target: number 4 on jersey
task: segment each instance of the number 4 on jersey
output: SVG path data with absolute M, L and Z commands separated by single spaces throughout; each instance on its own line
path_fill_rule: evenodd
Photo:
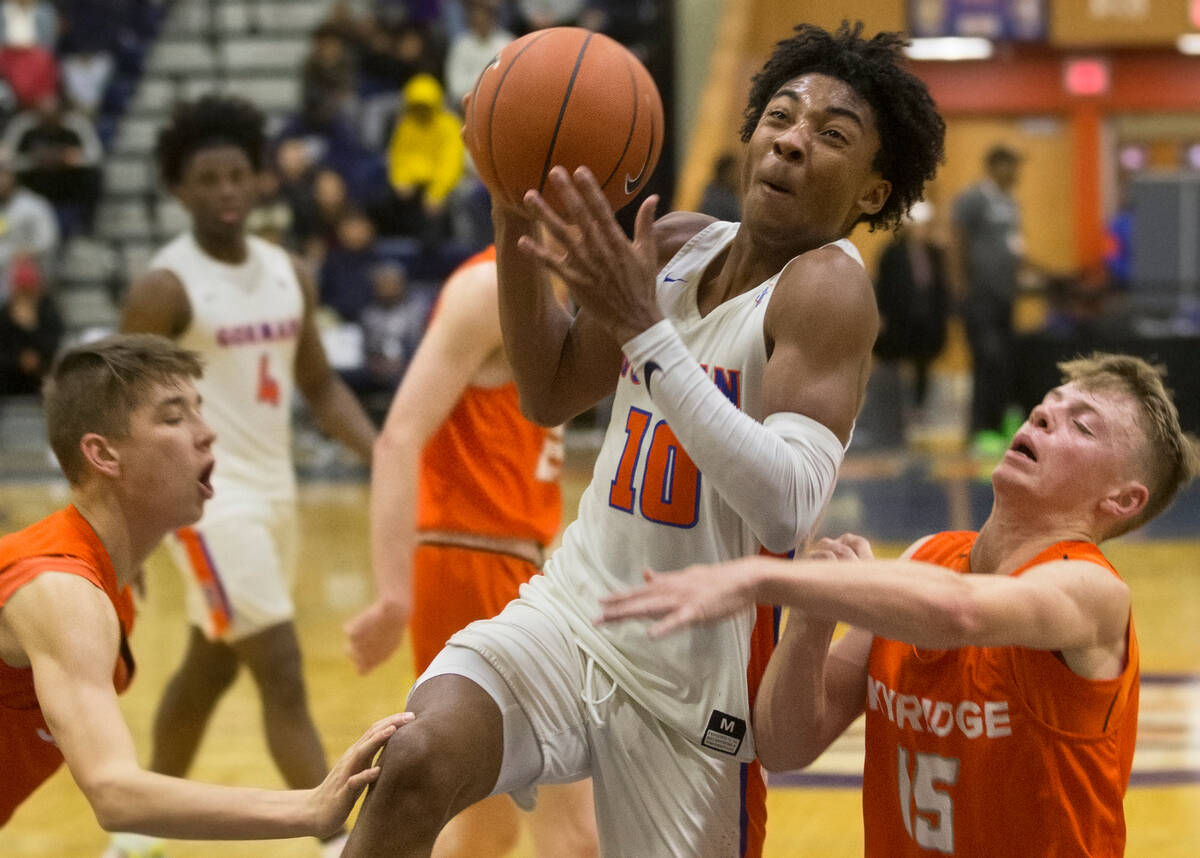
M 256 400 L 272 405 L 279 405 L 280 391 L 278 381 L 271 375 L 269 367 L 269 355 L 265 353 L 260 356 L 258 370 L 257 391 Z
M 631 406 L 625 425 L 626 441 L 610 490 L 609 505 L 633 515 L 635 501 L 643 517 L 650 521 L 674 527 L 690 528 L 698 522 L 701 475 L 666 422 L 661 420 L 654 425 L 646 452 L 640 493 L 634 483 L 645 437 L 650 426 L 651 413 Z

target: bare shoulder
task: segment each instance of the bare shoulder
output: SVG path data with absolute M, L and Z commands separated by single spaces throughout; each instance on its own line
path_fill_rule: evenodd
M 694 212 L 680 211 L 666 214 L 655 222 L 655 237 L 658 249 L 658 262 L 660 266 L 666 264 L 679 250 L 684 244 L 703 229 L 716 221 L 715 217 Z
M 6 625 L 27 657 L 37 652 L 52 652 L 78 641 L 89 648 L 111 639 L 114 644 L 119 631 L 119 625 L 113 607 L 100 588 L 79 575 L 63 572 L 45 571 L 13 593 L 6 606 Z
M 449 327 L 456 335 L 476 337 L 498 346 L 501 340 L 497 264 L 489 259 L 460 268 L 452 274 L 442 287 L 438 300 L 437 310 L 431 324 L 443 329 Z
M 769 332 L 775 328 L 807 323 L 806 328 L 816 326 L 838 337 L 849 331 L 859 332 L 873 343 L 878 327 L 878 315 L 876 301 L 871 281 L 863 265 L 836 245 L 827 245 L 797 256 L 783 269 L 767 310 L 766 325 Z
M 171 270 L 159 268 L 148 271 L 135 279 L 131 284 L 124 303 L 121 325 L 122 332 L 142 332 L 155 333 L 174 338 L 186 330 L 191 321 L 191 307 L 184 285 L 178 276 Z

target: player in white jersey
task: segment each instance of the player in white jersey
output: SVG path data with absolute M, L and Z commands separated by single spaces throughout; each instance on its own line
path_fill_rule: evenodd
M 612 418 L 578 517 L 545 569 L 498 618 L 473 624 L 453 638 L 411 692 L 412 740 L 392 739 L 382 758 L 383 772 L 360 815 L 344 855 L 426 855 L 442 819 L 474 800 L 505 791 L 524 801 L 533 785 L 593 775 L 602 854 L 616 856 L 740 856 L 761 854 L 761 839 L 749 827 L 761 809 L 742 801 L 754 778 L 748 671 L 753 610 L 671 639 L 650 641 L 640 623 L 595 627 L 600 597 L 640 582 L 644 567 L 671 569 L 710 558 L 788 551 L 802 543 L 830 495 L 863 393 L 878 323 L 872 287 L 856 251 L 844 240 L 857 223 L 892 226 L 917 198 L 942 157 L 944 126 L 923 84 L 898 66 L 903 40 L 894 33 L 863 39 L 860 25 L 831 33 L 805 24 L 779 47 L 753 82 L 745 122 L 741 224 L 721 223 L 703 215 L 676 212 L 654 222 L 654 197 L 639 208 L 632 242 L 622 233 L 589 171 L 553 169 L 548 178 L 565 205 L 555 213 L 532 191 L 521 206 L 494 208 L 505 342 L 526 412 L 541 423 L 563 422 L 616 389 Z M 581 308 L 573 317 L 553 306 L 547 271 L 562 277 Z M 540 226 L 564 251 L 537 237 Z
M 204 356 L 205 376 L 199 386 L 207 417 L 217 433 L 213 500 L 197 526 L 180 530 L 170 544 L 186 581 L 190 635 L 184 660 L 172 678 L 156 713 L 151 769 L 182 777 L 190 766 L 215 705 L 243 664 L 251 671 L 260 694 L 269 749 L 288 786 L 299 789 L 319 783 L 327 770 L 324 752 L 308 708 L 290 590 L 296 561 L 295 482 L 291 452 L 291 410 L 294 387 L 303 395 L 318 426 L 369 461 L 375 431 L 356 399 L 329 366 L 313 319 L 316 292 L 286 252 L 245 232 L 265 149 L 263 115 L 246 100 L 209 96 L 179 106 L 159 137 L 156 153 L 163 179 L 192 216 L 191 228 L 164 247 L 153 259 L 149 271 L 132 285 L 124 310 L 122 329 L 163 334 Z

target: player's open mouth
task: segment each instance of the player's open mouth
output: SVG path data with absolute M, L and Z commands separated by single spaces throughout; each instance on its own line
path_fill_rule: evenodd
M 1010 452 L 1026 457 L 1033 461 L 1037 462 L 1037 455 L 1033 448 L 1028 444 L 1024 438 L 1017 437 L 1010 448 Z
M 206 499 L 213 497 L 214 492 L 211 481 L 211 476 L 216 462 L 209 462 L 202 471 L 198 480 L 203 494 Z

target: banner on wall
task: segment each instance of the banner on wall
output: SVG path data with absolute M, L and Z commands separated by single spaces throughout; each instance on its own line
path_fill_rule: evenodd
M 1180 34 L 1200 28 L 1200 5 L 1194 0 L 1183 2 L 1179 0 L 1054 0 L 1051 27 L 1051 39 L 1056 44 L 1067 46 L 1080 45 L 1172 45 Z
M 999 41 L 1043 41 L 1047 39 L 1049 28 L 1048 0 L 908 0 L 908 32 L 914 37 L 981 37 Z

